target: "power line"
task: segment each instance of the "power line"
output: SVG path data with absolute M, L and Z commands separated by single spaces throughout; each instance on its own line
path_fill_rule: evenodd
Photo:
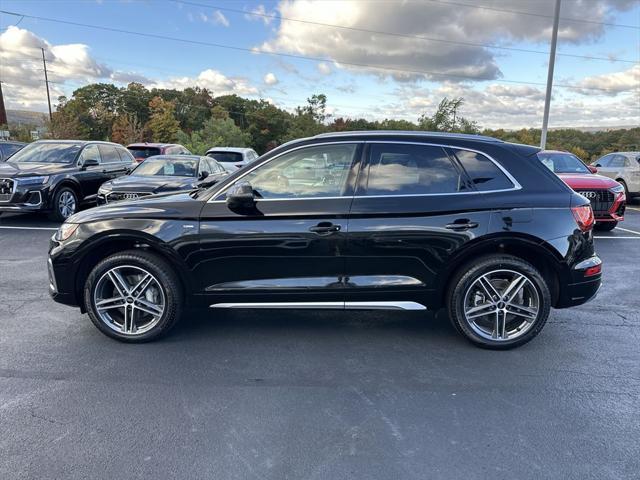
M 271 19 L 282 20 L 330 28 L 342 29 L 352 31 L 372 34 L 415 39 L 432 42 L 480 48 L 496 49 L 501 50 L 548 55 L 548 51 L 503 46 L 499 45 L 449 40 L 429 37 L 418 35 L 368 29 L 320 22 L 294 18 L 273 14 L 255 12 L 201 3 L 185 0 L 169 0 L 175 3 L 206 8 L 213 8 L 217 10 Z M 557 53 L 558 56 L 562 56 L 582 59 L 629 63 L 636 64 L 640 62 L 633 60 L 564 53 Z
M 429 2 L 455 6 L 479 9 L 497 12 L 529 16 L 552 19 L 553 15 L 538 14 L 538 13 L 499 8 L 490 6 L 473 4 L 444 0 L 424 0 Z M 626 28 L 640 30 L 640 26 L 634 25 L 613 23 L 609 22 L 602 22 L 561 16 L 560 19 L 571 22 L 593 24 L 614 27 Z
M 325 62 L 334 63 L 333 59 L 322 57 L 308 56 L 263 50 L 255 48 L 250 48 L 188 39 L 144 32 L 133 31 L 112 27 L 84 23 L 39 16 L 22 14 L 4 10 L 0 10 L 0 12 L 8 15 L 19 16 L 44 21 L 119 33 L 196 45 L 213 47 L 260 54 L 318 62 Z M 500 83 L 545 86 L 545 82 L 537 82 L 518 80 L 496 79 L 483 79 L 467 75 L 400 68 L 342 61 L 337 63 L 354 67 L 375 69 L 383 71 L 397 72 L 418 75 L 436 76 L 444 78 L 455 78 L 478 81 L 492 81 Z M 608 92 L 612 89 L 597 87 L 585 87 L 559 83 L 555 86 L 570 89 L 602 91 Z

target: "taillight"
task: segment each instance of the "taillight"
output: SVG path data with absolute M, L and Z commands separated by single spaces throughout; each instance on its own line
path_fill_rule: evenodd
M 602 269 L 602 265 L 600 264 L 586 269 L 584 273 L 584 277 L 589 277 L 597 275 L 601 273 Z
M 594 225 L 595 221 L 593 211 L 590 205 L 583 205 L 579 206 L 573 207 L 571 209 L 574 217 L 578 226 L 582 232 L 586 232 L 592 229 Z

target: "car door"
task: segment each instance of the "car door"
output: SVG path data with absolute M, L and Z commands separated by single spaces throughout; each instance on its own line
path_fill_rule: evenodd
M 359 179 L 349 217 L 349 229 L 346 253 L 346 286 L 347 306 L 361 302 L 377 304 L 391 302 L 409 308 L 428 308 L 438 288 L 438 279 L 450 256 L 464 244 L 487 233 L 491 217 L 490 202 L 483 199 L 493 190 L 514 189 L 516 184 L 489 158 L 478 152 L 435 145 L 401 142 L 367 142 L 366 161 Z
M 627 158 L 629 163 L 629 167 L 625 169 L 625 174 L 623 178 L 627 183 L 627 187 L 631 193 L 636 194 L 640 193 L 640 154 L 633 152 L 628 154 Z
M 129 166 L 122 162 L 121 158 L 114 145 L 99 144 L 98 147 L 102 160 L 103 170 L 108 179 L 114 179 L 127 173 Z
M 99 188 L 105 181 L 110 180 L 102 164 L 102 159 L 97 144 L 88 144 L 83 149 L 79 157 L 78 163 L 81 170 L 76 174 L 81 187 L 83 197 L 83 201 L 88 201 L 93 199 L 97 196 L 97 192 Z M 84 165 L 89 160 L 95 160 L 99 163 L 96 165 Z
M 597 173 L 615 179 L 616 172 L 614 168 L 612 168 L 611 164 L 616 154 L 608 154 L 598 159 L 593 165 L 599 169 Z
M 358 142 L 340 142 L 305 146 L 286 151 L 248 170 L 233 183 L 225 186 L 203 207 L 200 220 L 200 254 L 194 270 L 198 292 L 209 297 L 210 304 L 237 302 L 245 303 L 284 302 L 297 305 L 306 305 L 310 302 L 322 302 L 326 305 L 342 307 L 342 279 L 344 272 L 343 252 L 347 230 L 347 214 L 352 198 L 353 188 L 361 147 Z M 239 210 L 225 202 L 226 194 L 247 181 L 255 193 L 255 205 L 249 209 Z M 306 170 L 301 169 L 311 161 L 315 162 L 314 178 L 310 178 Z

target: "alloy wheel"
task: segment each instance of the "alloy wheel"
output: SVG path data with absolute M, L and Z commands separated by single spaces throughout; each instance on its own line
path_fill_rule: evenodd
M 165 312 L 166 302 L 163 290 L 158 280 L 145 269 L 130 265 L 125 265 L 112 268 L 103 274 L 96 284 L 93 297 L 96 313 L 104 324 L 121 335 L 132 336 L 144 334 L 157 325 Z
M 61 216 L 66 219 L 70 216 L 75 213 L 76 209 L 76 201 L 75 197 L 73 193 L 65 189 L 61 194 L 58 201 L 58 208 Z
M 478 277 L 467 289 L 464 300 L 464 315 L 467 322 L 475 333 L 486 339 L 499 342 L 510 341 L 523 335 L 531 329 L 538 317 L 540 309 L 540 298 L 537 290 L 532 281 L 525 275 L 519 272 L 501 269 L 488 272 Z

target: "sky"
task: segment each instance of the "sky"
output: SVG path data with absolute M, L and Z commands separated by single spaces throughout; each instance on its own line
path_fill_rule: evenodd
M 507 129 L 541 127 L 555 0 L 285 0 L 264 2 L 227 0 L 2 0 L 0 18 L 0 76 L 7 109 L 47 111 L 41 47 L 45 50 L 54 107 L 58 97 L 89 83 L 108 82 L 123 86 L 134 80 L 150 87 L 184 88 L 193 86 L 208 87 L 214 96 L 234 93 L 249 98 L 262 98 L 290 111 L 313 94 L 325 93 L 330 117 L 416 120 L 423 114 L 431 115 L 442 98 L 464 97 L 463 115 L 484 127 Z M 603 127 L 640 125 L 640 0 L 562 0 L 553 91 L 549 127 Z

